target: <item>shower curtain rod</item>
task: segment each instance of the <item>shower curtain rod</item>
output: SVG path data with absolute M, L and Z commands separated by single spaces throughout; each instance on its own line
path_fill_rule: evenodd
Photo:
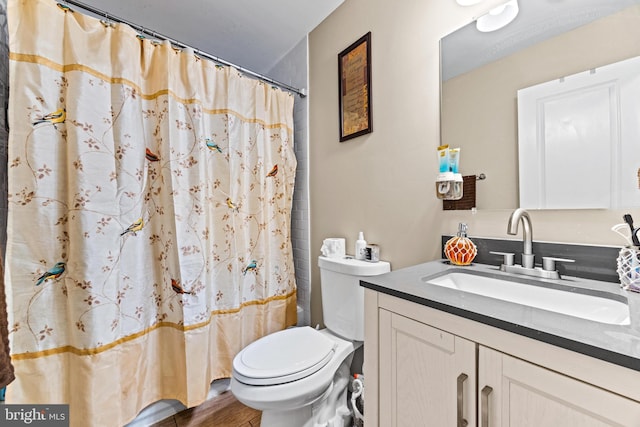
M 181 48 L 188 48 L 193 49 L 195 54 L 213 61 L 220 64 L 233 67 L 237 69 L 241 72 L 278 87 L 298 95 L 302 98 L 306 97 L 306 90 L 303 88 L 296 88 L 245 68 L 224 60 L 220 58 L 189 46 L 181 42 L 164 35 L 148 29 L 116 16 L 109 14 L 109 13 L 75 0 L 61 0 L 66 4 L 70 4 L 101 17 L 108 21 L 113 21 L 127 25 L 139 32 L 154 38 L 168 41 L 172 44 Z

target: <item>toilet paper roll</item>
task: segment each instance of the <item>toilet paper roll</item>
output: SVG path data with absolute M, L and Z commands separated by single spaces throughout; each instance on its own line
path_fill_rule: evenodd
M 346 255 L 345 242 L 345 238 L 327 238 L 323 240 L 323 244 L 321 248 L 321 252 L 323 256 L 331 258 L 344 258 Z

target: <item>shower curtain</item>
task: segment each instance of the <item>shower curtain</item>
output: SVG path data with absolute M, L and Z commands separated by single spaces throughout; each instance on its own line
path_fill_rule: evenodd
M 243 347 L 259 337 L 295 323 L 295 284 L 290 237 L 290 215 L 296 163 L 293 151 L 293 95 L 242 75 L 233 68 L 219 66 L 173 46 L 140 36 L 129 27 L 95 19 L 48 0 L 9 0 L 10 72 L 9 208 L 6 271 L 11 347 L 16 379 L 7 390 L 7 403 L 69 403 L 72 426 L 116 426 L 130 421 L 142 408 L 159 399 L 176 399 L 191 407 L 205 400 L 211 380 L 230 376 L 232 358 Z

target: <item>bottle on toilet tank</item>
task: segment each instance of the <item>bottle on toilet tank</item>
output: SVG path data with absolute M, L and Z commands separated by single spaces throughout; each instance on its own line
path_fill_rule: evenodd
M 365 258 L 365 250 L 367 243 L 364 238 L 364 236 L 362 230 L 359 234 L 355 244 L 355 259 L 362 260 L 366 259 Z

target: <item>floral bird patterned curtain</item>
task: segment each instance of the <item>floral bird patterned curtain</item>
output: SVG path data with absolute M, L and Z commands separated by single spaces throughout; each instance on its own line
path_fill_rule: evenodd
M 191 407 L 205 400 L 211 380 L 230 376 L 232 357 L 252 340 L 295 323 L 295 284 L 290 237 L 290 215 L 296 163 L 293 151 L 293 95 L 243 76 L 233 68 L 217 66 L 171 45 L 140 37 L 130 27 L 97 20 L 47 0 L 9 0 L 10 68 L 9 210 L 6 270 L 11 348 L 17 379 L 7 390 L 7 403 L 69 403 L 72 425 L 124 425 L 147 405 L 160 399 L 176 399 Z

